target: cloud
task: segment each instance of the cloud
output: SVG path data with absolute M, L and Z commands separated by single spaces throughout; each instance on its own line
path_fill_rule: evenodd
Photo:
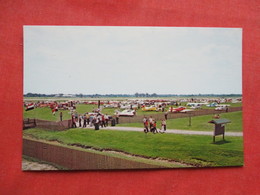
M 242 33 L 241 29 L 209 28 L 185 28 L 163 27 L 115 27 L 73 26 L 24 26 L 25 43 L 24 68 L 25 72 L 24 79 L 24 92 L 59 93 L 133 93 L 137 92 L 176 93 L 241 93 Z

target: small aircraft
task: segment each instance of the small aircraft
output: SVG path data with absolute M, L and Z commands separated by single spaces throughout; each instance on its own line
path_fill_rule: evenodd
M 118 111 L 116 114 L 119 116 L 128 116 L 133 117 L 135 114 L 135 110 L 125 109 L 127 110 L 124 110 L 120 112 Z
M 204 105 L 207 105 L 207 103 L 187 103 L 187 107 L 188 106 L 196 108 L 200 107 Z
M 215 107 L 219 104 L 215 102 L 213 102 L 205 106 L 210 107 Z
M 139 105 L 135 105 L 128 104 L 124 105 L 120 105 L 120 108 L 123 109 L 135 109 L 136 108 L 137 110 L 138 106 Z
M 31 104 L 27 104 L 25 111 L 27 111 L 31 110 L 35 108 L 35 104 L 33 103 L 29 103 Z
M 106 104 L 105 103 L 104 108 L 117 108 L 119 106 L 116 104 Z
M 196 110 L 193 109 L 185 109 L 179 112 L 184 113 L 186 113 L 191 112 Z
M 181 106 L 177 108 L 170 107 L 169 110 L 169 112 L 171 112 L 175 113 L 180 112 L 186 109 L 187 108 Z
M 221 104 L 223 105 L 216 105 L 218 106 L 214 109 L 217 111 L 227 110 L 226 109 L 231 105 L 227 105 Z
M 155 111 L 158 109 L 154 106 L 146 106 L 142 108 L 142 111 Z

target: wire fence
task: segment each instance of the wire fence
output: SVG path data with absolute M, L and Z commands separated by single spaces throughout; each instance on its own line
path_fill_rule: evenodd
M 193 111 L 184 113 L 178 112 L 180 113 L 168 113 L 167 118 L 168 119 L 172 119 L 190 117 L 206 115 L 210 115 L 213 114 L 213 115 L 217 114 L 226 113 L 226 111 L 225 110 L 219 111 L 217 111 L 213 109 L 200 109 Z M 137 115 L 133 117 L 120 117 L 119 119 L 119 123 L 142 123 L 144 117 L 148 117 L 153 116 L 151 117 L 158 121 L 159 120 L 165 119 L 165 115 L 164 113 L 152 114 L 148 114 L 150 113 L 142 115 Z M 228 112 L 233 112 L 242 111 L 242 107 L 233 107 L 228 109 Z
M 46 129 L 51 130 L 65 130 L 71 128 L 71 120 L 67 120 L 55 122 L 56 121 L 51 121 L 36 119 L 31 119 L 27 118 L 23 120 L 23 129 L 25 129 L 37 127 Z

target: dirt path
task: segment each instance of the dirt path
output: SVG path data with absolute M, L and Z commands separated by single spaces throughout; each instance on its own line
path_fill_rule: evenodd
M 44 171 L 49 170 L 58 170 L 57 168 L 48 164 L 40 163 L 31 161 L 24 159 L 22 159 L 22 170 L 25 171 L 37 171 L 35 170 L 39 171 L 44 170 Z

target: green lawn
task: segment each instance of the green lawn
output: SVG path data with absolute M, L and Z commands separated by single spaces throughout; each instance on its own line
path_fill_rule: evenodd
M 59 115 L 60 111 L 56 112 L 55 117 L 52 113 L 50 108 L 44 107 L 46 108 L 38 108 L 31 110 L 27 111 L 26 112 L 24 108 L 24 118 L 35 118 L 45 120 L 55 121 L 59 121 Z M 79 114 L 83 114 L 87 112 L 92 112 L 94 108 L 95 109 L 98 108 L 97 105 L 78 104 L 76 106 L 76 110 L 78 113 Z M 114 108 L 103 108 L 102 113 L 105 114 L 112 115 L 112 117 L 115 113 L 115 110 L 118 110 Z M 70 119 L 70 117 L 69 110 L 61 110 L 63 113 L 63 120 Z M 141 113 L 150 114 L 154 114 L 159 113 L 154 111 L 150 112 L 145 112 L 140 109 L 137 111 L 137 115 L 144 115 Z
M 23 131 L 25 136 L 32 136 L 38 139 L 50 140 L 57 140 L 65 144 L 71 144 L 75 143 L 98 148 L 108 148 L 128 152 L 128 153 L 142 155 L 152 157 L 158 157 L 175 160 L 181 162 L 192 164 L 198 166 L 239 166 L 243 165 L 243 144 L 242 137 L 225 137 L 226 141 L 221 141 L 222 137 L 217 137 L 215 145 L 212 142 L 212 136 L 183 135 L 169 134 L 145 134 L 141 132 L 112 131 L 108 130 L 101 130 L 97 131 L 84 129 L 72 129 L 65 131 L 48 131 L 36 128 L 34 129 L 30 129 Z
M 42 108 L 37 108 L 32 110 L 26 111 L 24 109 L 23 116 L 25 118 L 33 118 L 45 120 L 54 121 L 58 121 L 60 120 L 59 115 L 60 117 L 60 111 L 56 112 L 55 116 L 54 114 L 53 116 L 51 109 L 46 107 Z M 68 110 L 62 110 L 63 114 L 63 119 L 65 120 L 70 118 L 71 117 Z
M 63 110 L 56 112 L 55 117 L 52 113 L 50 108 L 45 107 L 43 108 L 37 108 L 32 110 L 26 111 L 24 109 L 24 118 L 35 118 L 45 120 L 55 121 L 59 121 L 60 120 L 59 116 L 61 111 L 63 114 L 63 120 L 70 119 L 71 117 L 69 110 Z M 76 110 L 79 114 L 83 114 L 87 112 L 92 112 L 93 108 L 94 109 L 98 107 L 95 105 L 77 104 L 76 106 Z
M 211 120 L 212 120 L 212 115 L 203 115 L 205 116 L 200 116 L 192 117 L 191 120 L 191 126 L 189 126 L 189 117 L 184 118 L 172 119 L 167 120 L 167 128 L 170 129 L 192 130 L 208 131 L 212 131 L 214 129 L 214 125 L 207 122 Z M 241 132 L 242 130 L 242 111 L 237 111 L 239 112 L 232 112 L 220 114 L 221 118 L 225 118 L 231 120 L 231 123 L 227 124 L 226 127 L 226 131 L 237 132 Z M 138 127 L 143 127 L 143 123 L 129 123 L 125 124 L 118 124 L 117 126 Z M 157 121 L 157 127 L 160 128 L 161 122 L 162 121 Z

